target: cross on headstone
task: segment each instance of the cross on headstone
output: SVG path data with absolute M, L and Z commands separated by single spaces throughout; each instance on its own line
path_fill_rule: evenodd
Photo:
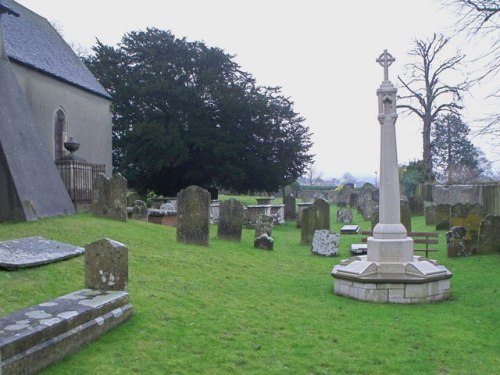
M 391 64 L 396 60 L 392 55 L 387 52 L 387 50 L 384 50 L 384 51 L 376 60 L 377 63 L 384 67 L 384 79 L 385 81 L 389 81 L 388 74 L 388 69 Z

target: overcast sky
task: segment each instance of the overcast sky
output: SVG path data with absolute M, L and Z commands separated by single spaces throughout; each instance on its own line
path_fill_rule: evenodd
M 414 40 L 430 37 L 433 32 L 448 32 L 454 21 L 449 9 L 442 9 L 438 0 L 365 0 L 352 1 L 294 0 L 174 0 L 140 0 L 93 0 L 79 1 L 57 0 L 16 0 L 21 4 L 57 24 L 67 41 L 89 49 L 97 39 L 106 44 L 113 45 L 119 42 L 124 33 L 149 27 L 171 30 L 177 37 L 203 41 L 208 45 L 223 48 L 227 53 L 236 55 L 235 61 L 254 76 L 261 85 L 281 86 L 283 94 L 294 100 L 296 110 L 304 117 L 313 135 L 316 168 L 323 173 L 323 177 L 339 177 L 347 171 L 356 176 L 374 176 L 379 169 L 379 129 L 376 91 L 383 78 L 383 69 L 374 61 L 386 48 L 396 59 L 389 72 L 390 79 L 395 83 L 409 59 L 408 54 Z M 416 119 L 400 115 L 396 124 L 398 141 L 398 158 L 400 163 L 422 158 L 421 127 Z M 487 110 L 477 103 L 477 95 L 474 103 L 470 97 L 466 116 L 473 120 Z M 482 139 L 473 139 L 491 161 L 500 158 Z M 494 169 L 500 169 L 498 162 Z

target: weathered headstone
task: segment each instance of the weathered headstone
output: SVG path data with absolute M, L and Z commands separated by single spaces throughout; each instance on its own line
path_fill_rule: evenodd
M 220 201 L 216 200 L 212 200 L 210 206 L 210 223 L 213 224 L 217 224 L 219 219 L 220 209 Z
M 92 213 L 97 216 L 110 218 L 115 220 L 126 221 L 127 219 L 127 181 L 120 173 L 116 174 L 110 179 L 101 173 L 95 178 L 93 185 L 93 192 Z
M 334 256 L 338 255 L 340 239 L 340 235 L 336 233 L 333 233 L 328 230 L 323 229 L 321 230 L 316 230 L 313 238 L 311 250 L 312 254 L 317 255 L 330 256 Z
M 136 200 L 132 209 L 132 219 L 139 220 L 148 221 L 148 208 L 146 204 L 141 200 Z
M 314 203 L 309 207 L 302 211 L 301 226 L 301 244 L 311 244 L 314 236 L 314 232 L 319 229 L 323 229 L 330 230 L 330 207 L 327 201 L 323 199 L 316 199 Z
M 254 229 L 259 215 L 266 215 L 271 216 L 271 205 L 248 205 L 244 211 L 244 224 L 247 229 Z
M 451 206 L 450 213 L 450 224 L 452 227 L 459 226 L 464 227 L 467 231 L 466 235 L 465 240 L 470 241 L 476 243 L 478 238 L 479 225 L 486 215 L 486 211 L 483 206 L 476 204 L 466 204 L 458 203 Z
M 273 238 L 264 233 L 260 236 L 254 239 L 254 247 L 257 248 L 265 250 L 273 250 L 274 242 Z
M 422 198 L 422 197 L 413 196 L 408 198 L 410 211 L 413 216 L 422 216 L 424 213 L 424 202 Z
M 217 229 L 217 237 L 220 239 L 237 241 L 241 240 L 242 233 L 243 217 L 244 207 L 242 203 L 235 199 L 232 198 L 221 203 L 219 209 L 219 219 Z
M 297 228 L 301 228 L 302 218 L 302 214 L 305 209 L 313 205 L 313 202 L 304 202 L 302 203 L 298 203 L 297 206 L 298 207 L 296 223 Z
M 488 215 L 481 221 L 479 229 L 478 248 L 478 254 L 491 254 L 496 252 L 500 252 L 500 216 Z
M 173 203 L 168 202 L 163 204 L 162 204 L 159 209 L 159 210 L 164 211 L 167 213 L 176 213 L 177 211 L 177 210 Z
M 339 209 L 337 212 L 337 222 L 340 223 L 352 223 L 353 219 L 353 214 L 351 209 Z
M 353 191 L 350 195 L 349 202 L 349 206 L 352 208 L 357 208 L 358 206 L 358 200 L 359 194 L 354 192 Z
M 257 219 L 255 230 L 255 235 L 254 237 L 256 238 L 260 236 L 265 233 L 269 236 L 272 236 L 273 220 L 274 219 L 270 216 L 266 215 L 259 215 Z
M 288 194 L 284 197 L 283 198 L 283 202 L 285 206 L 285 211 L 284 216 L 285 214 L 285 220 L 295 220 L 296 218 L 296 200 L 294 196 L 290 194 Z
M 436 208 L 434 204 L 430 202 L 426 202 L 425 201 L 424 206 L 425 225 L 434 226 L 435 226 L 436 222 Z
M 466 240 L 466 235 L 467 231 L 464 227 L 458 226 L 453 226 L 446 234 L 447 252 L 447 256 L 450 257 L 469 256 L 474 254 L 475 248 L 471 246 L 471 242 Z
M 407 232 L 411 232 L 412 231 L 412 227 L 411 223 L 412 223 L 410 210 L 409 203 L 407 200 L 401 199 L 400 202 L 400 215 L 401 224 L 403 224 L 407 231 Z
M 210 193 L 206 190 L 198 186 L 192 185 L 180 191 L 177 196 L 177 242 L 184 243 L 208 246 L 209 244 L 210 205 Z
M 124 245 L 111 239 L 102 239 L 89 244 L 85 246 L 85 288 L 107 291 L 113 290 L 117 291 L 120 290 L 126 291 L 128 288 L 128 248 Z
M 435 220 L 436 230 L 450 229 L 450 205 L 446 204 L 437 204 L 435 210 Z

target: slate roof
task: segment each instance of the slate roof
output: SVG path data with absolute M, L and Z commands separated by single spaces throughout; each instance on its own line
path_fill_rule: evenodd
M 47 20 L 12 0 L 0 0 L 1 3 L 18 13 L 19 17 L 10 16 L 5 14 L 0 18 L 2 26 L 6 53 L 11 61 L 21 64 L 105 98 L 110 99 L 112 98 L 89 70 Z

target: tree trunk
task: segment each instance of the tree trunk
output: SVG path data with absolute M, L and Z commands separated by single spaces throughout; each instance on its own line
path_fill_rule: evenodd
M 424 117 L 423 122 L 423 157 L 424 167 L 425 183 L 432 183 L 434 179 L 432 158 L 431 149 L 431 126 L 432 122 L 429 117 Z

